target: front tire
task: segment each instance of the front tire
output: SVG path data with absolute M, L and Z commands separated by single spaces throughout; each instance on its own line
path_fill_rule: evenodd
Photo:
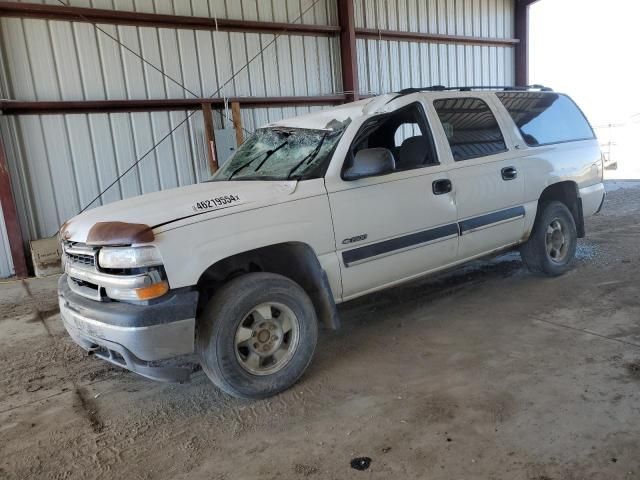
M 311 361 L 317 341 L 318 331 L 316 314 L 312 303 L 305 291 L 296 283 L 286 277 L 270 273 L 250 273 L 236 278 L 224 285 L 210 300 L 198 321 L 197 349 L 204 372 L 215 385 L 232 396 L 253 399 L 267 398 L 291 387 L 301 376 Z
M 562 202 L 553 201 L 539 206 L 539 211 L 531 234 L 528 240 L 520 249 L 521 256 L 526 266 L 531 272 L 553 276 L 559 276 L 570 269 L 575 257 L 577 242 L 577 233 L 574 219 L 570 211 Z

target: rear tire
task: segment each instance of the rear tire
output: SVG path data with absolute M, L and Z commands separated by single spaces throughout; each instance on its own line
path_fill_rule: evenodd
M 570 269 L 574 261 L 577 242 L 577 235 L 575 221 L 570 211 L 562 202 L 552 201 L 539 206 L 539 210 L 529 239 L 520 249 L 522 260 L 531 272 L 551 276 L 559 276 Z
M 305 291 L 296 283 L 286 277 L 270 273 L 250 273 L 236 278 L 224 285 L 210 300 L 198 321 L 197 349 L 204 372 L 215 385 L 232 396 L 251 399 L 267 398 L 291 387 L 300 377 L 309 365 L 315 349 L 318 334 L 317 317 L 312 303 Z

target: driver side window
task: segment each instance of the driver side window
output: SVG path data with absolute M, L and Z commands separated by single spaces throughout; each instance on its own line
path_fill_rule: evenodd
M 395 171 L 408 170 L 438 164 L 432 136 L 427 124 L 424 111 L 420 103 L 414 103 L 387 114 L 372 118 L 362 127 L 352 145 L 345 164 L 345 168 L 349 168 L 352 164 L 356 154 L 363 149 L 382 148 L 389 150 L 395 162 Z

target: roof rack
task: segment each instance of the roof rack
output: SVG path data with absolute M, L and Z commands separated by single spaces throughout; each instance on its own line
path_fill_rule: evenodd
M 399 91 L 398 94 L 403 95 L 425 91 L 437 92 L 442 91 L 461 91 L 484 90 L 522 91 L 537 90 L 545 92 L 553 91 L 553 89 L 542 85 L 534 84 L 535 85 L 523 86 L 474 86 L 452 87 L 448 87 L 441 85 L 435 85 L 427 87 L 411 88 L 407 88 Z

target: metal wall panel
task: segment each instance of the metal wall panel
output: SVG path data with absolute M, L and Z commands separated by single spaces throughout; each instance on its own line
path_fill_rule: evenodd
M 1 18 L 0 32 L 5 60 L 3 97 L 24 100 L 50 100 L 151 99 L 217 96 L 276 96 L 329 94 L 340 90 L 339 43 L 337 38 L 282 35 L 271 45 L 275 35 L 104 25 L 99 26 L 175 80 L 167 78 L 90 24 L 28 19 Z M 16 199 L 26 240 L 54 234 L 59 225 L 80 210 L 164 136 L 186 118 L 187 112 L 173 112 L 25 116 L 14 118 L 0 117 L 0 128 L 8 146 L 12 178 L 18 185 Z M 191 184 L 209 178 L 201 112 L 197 112 L 106 193 L 95 205 L 154 191 Z M 310 0 L 180 1 L 77 0 L 72 5 L 172 14 L 270 21 L 292 22 L 314 2 Z M 310 111 L 306 108 L 242 109 L 243 127 L 249 132 L 268 122 Z M 301 18 L 305 23 L 336 24 L 335 1 L 321 0 Z M 214 114 L 216 128 L 230 127 L 230 112 Z M 244 67 L 263 48 L 264 53 Z
M 394 41 L 378 39 L 358 39 L 357 44 L 360 88 L 363 93 L 379 93 L 411 87 L 435 85 L 455 86 L 476 85 L 512 85 L 514 81 L 514 47 L 491 46 L 457 45 L 428 42 Z M 472 36 L 491 38 L 511 38 L 513 34 L 513 0 L 355 0 L 356 27 L 440 34 Z
M 354 0 L 356 27 L 429 33 L 474 36 L 492 38 L 512 38 L 514 26 L 513 22 L 514 8 L 513 0 Z

